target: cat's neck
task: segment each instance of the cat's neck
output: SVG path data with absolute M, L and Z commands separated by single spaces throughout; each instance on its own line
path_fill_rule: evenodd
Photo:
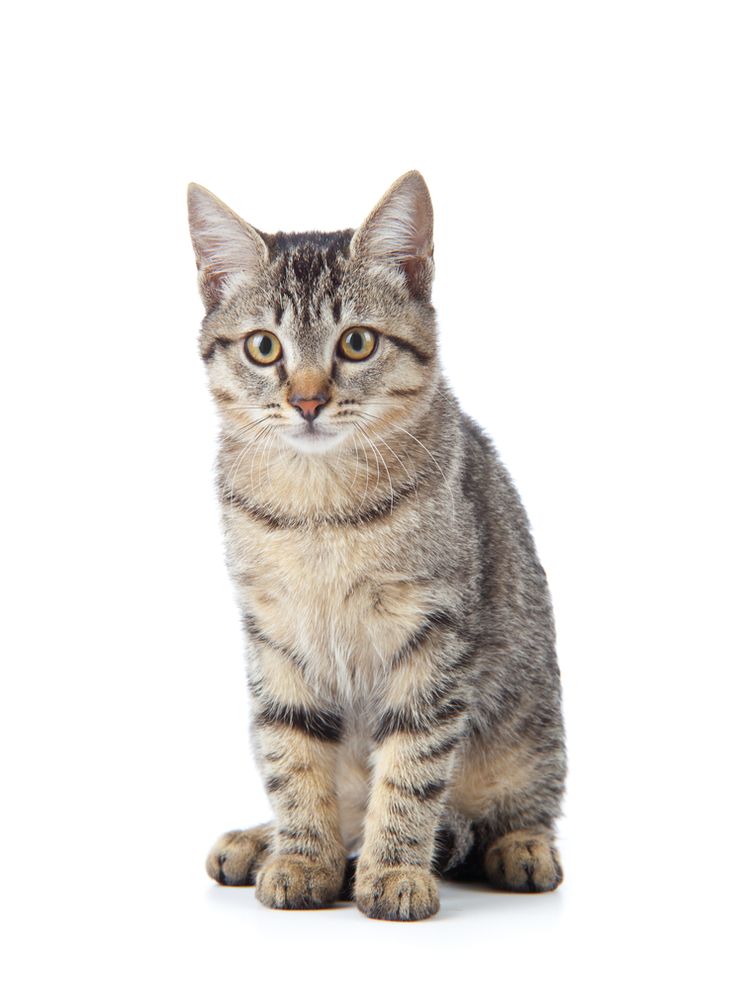
M 358 430 L 335 449 L 311 454 L 295 450 L 276 434 L 260 443 L 247 443 L 225 432 L 222 436 L 219 464 L 219 486 L 223 502 L 232 501 L 277 517 L 298 520 L 333 518 L 360 518 L 382 510 L 391 511 L 394 504 L 428 480 L 440 482 L 446 477 L 457 427 L 457 407 L 443 387 L 426 409 L 409 419 L 390 425 L 384 432 Z

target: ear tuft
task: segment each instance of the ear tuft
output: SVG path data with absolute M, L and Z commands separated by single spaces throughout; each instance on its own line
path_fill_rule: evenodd
M 402 271 L 412 295 L 429 301 L 433 271 L 433 212 L 429 190 L 419 171 L 410 171 L 398 179 L 390 188 L 362 225 L 353 236 L 351 247 L 354 255 L 398 268 Z
M 236 282 L 240 284 L 256 281 L 268 257 L 268 247 L 259 232 L 244 221 L 219 199 L 202 186 L 192 183 L 188 190 L 189 226 L 199 272 L 200 291 L 208 313 L 226 296 L 229 287 Z

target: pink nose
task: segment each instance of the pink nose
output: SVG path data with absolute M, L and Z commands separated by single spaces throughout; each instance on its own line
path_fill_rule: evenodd
M 297 409 L 304 418 L 310 421 L 316 418 L 321 408 L 327 403 L 328 399 L 325 394 L 320 394 L 307 398 L 297 395 L 288 399 L 289 403 Z

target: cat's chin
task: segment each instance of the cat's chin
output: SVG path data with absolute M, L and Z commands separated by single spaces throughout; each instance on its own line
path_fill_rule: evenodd
M 346 431 L 341 429 L 333 430 L 318 427 L 313 429 L 300 428 L 293 431 L 289 429 L 283 431 L 282 435 L 285 442 L 294 449 L 306 454 L 316 454 L 325 453 L 337 447 L 345 439 Z

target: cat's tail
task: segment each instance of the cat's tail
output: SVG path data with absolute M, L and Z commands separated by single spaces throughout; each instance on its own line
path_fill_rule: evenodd
M 433 861 L 433 869 L 437 874 L 458 878 L 475 878 L 476 869 L 473 863 L 473 854 L 478 844 L 475 826 L 471 820 L 452 807 L 446 807 L 435 840 L 435 849 Z M 473 875 L 467 875 L 469 868 Z

